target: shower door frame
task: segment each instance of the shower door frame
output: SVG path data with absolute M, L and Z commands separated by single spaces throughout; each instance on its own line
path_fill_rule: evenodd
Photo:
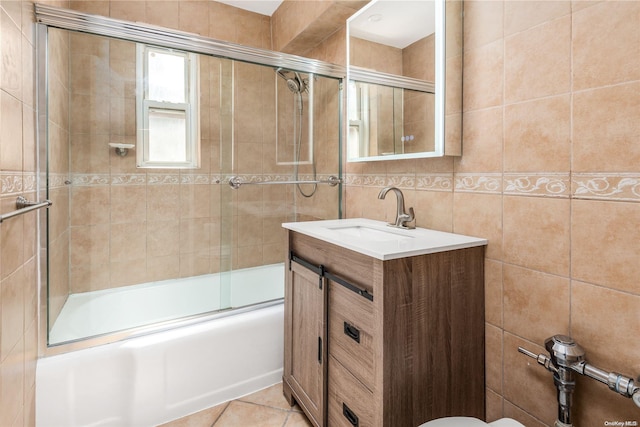
M 48 131 L 47 121 L 48 115 L 48 72 L 47 68 L 48 50 L 48 29 L 52 28 L 89 34 L 177 49 L 190 52 L 265 66 L 280 67 L 340 80 L 342 83 L 346 76 L 346 67 L 339 65 L 289 54 L 235 44 L 181 31 L 145 24 L 131 22 L 35 3 L 36 31 L 36 102 L 37 108 L 36 135 L 37 139 L 39 182 L 38 191 L 41 196 L 47 195 L 48 187 L 47 183 L 48 175 L 47 149 Z M 191 316 L 95 337 L 90 337 L 82 340 L 57 344 L 49 346 L 47 340 L 49 328 L 47 306 L 49 249 L 47 239 L 48 213 L 40 215 L 39 232 L 40 269 L 39 298 L 39 357 L 48 356 L 91 347 L 137 336 L 226 316 L 231 313 L 227 312 Z M 338 153 L 338 174 L 342 174 L 341 165 L 342 153 Z M 250 307 L 233 310 L 234 314 L 252 309 Z M 339 217 L 343 213 L 339 207 Z M 266 305 L 275 303 L 267 301 Z M 338 199 L 342 198 L 341 190 Z

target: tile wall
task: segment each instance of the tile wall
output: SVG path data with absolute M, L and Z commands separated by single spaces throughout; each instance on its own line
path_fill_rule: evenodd
M 640 3 L 620 1 L 598 2 L 522 2 L 466 1 L 463 158 L 347 165 L 346 216 L 390 219 L 396 210 L 392 200 L 378 201 L 376 195 L 382 186 L 392 184 L 401 187 L 416 210 L 418 225 L 489 238 L 486 262 L 486 300 L 488 419 L 510 416 L 530 427 L 551 426 L 555 416 L 555 392 L 549 374 L 516 352 L 518 344 L 542 353 L 541 340 L 556 333 L 569 333 L 586 349 L 589 360 L 598 366 L 635 375 L 640 374 L 639 345 L 634 338 L 640 321 L 640 297 L 638 264 L 640 209 L 640 126 L 637 118 L 640 111 Z M 35 219 L 26 215 L 0 224 L 0 425 L 34 425 L 35 360 L 37 355 L 35 236 Z M 33 122 L 33 32 L 31 2 L 2 2 L 0 28 L 3 55 L 0 88 L 1 135 L 0 167 L 2 212 L 8 212 L 17 193 L 33 193 L 35 177 Z M 128 2 L 73 1 L 58 4 L 127 19 L 152 22 L 246 44 L 268 40 L 268 19 L 232 9 L 225 19 L 211 19 L 228 6 L 206 2 Z M 637 407 L 593 381 L 581 380 L 576 398 L 576 423 L 582 427 L 601 426 L 607 421 L 638 420 Z M 344 34 L 337 33 L 310 51 L 312 56 L 343 64 Z
M 38 347 L 38 327 L 37 316 L 38 302 L 36 248 L 36 214 L 31 213 L 9 219 L 0 224 L 0 426 L 35 426 L 35 370 Z M 0 51 L 2 60 L 0 66 L 0 212 L 5 213 L 15 210 L 15 199 L 20 194 L 32 200 L 36 199 L 35 113 L 34 56 L 34 28 L 31 2 L 5 1 L 0 4 Z
M 414 205 L 419 226 L 484 237 L 489 240 L 486 256 L 487 419 L 491 420 L 509 415 L 529 427 L 552 426 L 556 415 L 555 389 L 549 373 L 516 351 L 519 345 L 540 353 L 544 339 L 555 334 L 569 334 L 585 348 L 588 360 L 597 366 L 637 376 L 640 372 L 640 343 L 635 338 L 640 320 L 639 256 L 640 250 L 640 33 L 640 3 L 623 1 L 594 2 L 548 1 L 465 1 L 463 157 L 347 165 L 346 216 L 391 220 L 395 214 L 395 200 L 377 200 L 376 194 L 384 185 L 395 185 L 403 189 L 410 207 Z M 575 400 L 574 422 L 581 427 L 601 427 L 608 421 L 640 421 L 639 409 L 598 382 L 580 378 Z

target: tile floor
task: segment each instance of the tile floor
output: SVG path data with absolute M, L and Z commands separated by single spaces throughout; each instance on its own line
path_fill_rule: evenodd
M 280 383 L 232 401 L 224 403 L 177 420 L 164 424 L 159 427 L 312 427 L 298 406 L 290 407 L 282 393 L 282 384 Z

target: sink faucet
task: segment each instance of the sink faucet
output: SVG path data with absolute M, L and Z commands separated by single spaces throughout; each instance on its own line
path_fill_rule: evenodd
M 396 194 L 397 202 L 397 212 L 396 216 L 395 223 L 389 223 L 388 225 L 401 228 L 415 229 L 415 223 L 412 225 L 406 225 L 415 220 L 415 217 L 413 207 L 409 207 L 409 213 L 405 212 L 404 198 L 403 194 L 399 188 L 389 186 L 391 187 L 386 187 L 381 190 L 378 196 L 379 199 L 384 199 L 387 193 L 391 190 Z

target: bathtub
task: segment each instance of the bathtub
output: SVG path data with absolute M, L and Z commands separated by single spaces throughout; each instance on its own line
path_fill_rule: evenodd
M 267 301 L 284 298 L 284 263 L 278 263 L 269 265 L 240 269 L 234 271 L 146 283 L 103 290 L 73 294 L 69 295 L 49 334 L 49 343 L 53 345 L 168 321 L 223 309 L 243 307 Z
M 112 426 L 152 426 L 167 422 L 272 385 L 281 381 L 283 369 L 283 351 L 284 311 L 282 299 L 212 315 L 210 319 L 171 329 L 103 345 L 39 359 L 36 370 L 36 423 L 37 427 Z

